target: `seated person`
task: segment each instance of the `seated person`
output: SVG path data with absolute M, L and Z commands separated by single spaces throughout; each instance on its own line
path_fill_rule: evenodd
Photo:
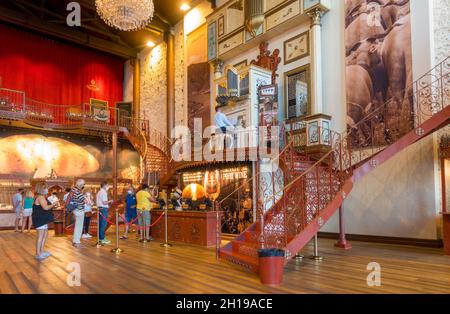
M 171 203 L 173 206 L 174 210 L 181 211 L 182 209 L 182 197 L 181 199 L 182 191 L 178 188 L 176 188 L 171 199 Z

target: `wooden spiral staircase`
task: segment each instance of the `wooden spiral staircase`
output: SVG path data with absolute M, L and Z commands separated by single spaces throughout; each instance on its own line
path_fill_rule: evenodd
M 170 140 L 160 132 L 150 127 L 148 120 L 134 119 L 130 118 L 125 112 L 114 108 L 107 108 L 103 110 L 96 110 L 90 104 L 72 105 L 68 106 L 62 105 L 54 105 L 37 101 L 27 98 L 25 92 L 4 88 L 0 88 L 0 119 L 10 121 L 21 121 L 28 125 L 44 129 L 57 130 L 71 130 L 82 129 L 90 131 L 94 131 L 106 134 L 117 132 L 124 135 L 130 142 L 139 154 L 144 165 L 143 172 L 157 172 L 161 178 L 167 174 L 168 169 L 170 146 Z M 141 180 L 145 175 L 141 174 Z
M 326 136 L 329 142 L 329 151 L 316 161 L 309 157 L 296 152 L 293 142 L 289 142 L 276 159 L 283 173 L 281 177 L 278 170 L 271 174 L 257 173 L 257 221 L 236 238 L 224 246 L 219 248 L 219 257 L 258 273 L 258 248 L 279 248 L 285 250 L 286 263 L 304 247 L 324 225 L 342 204 L 351 191 L 354 184 L 371 171 L 407 147 L 450 123 L 450 57 L 445 60 L 415 82 L 403 94 L 408 95 L 407 91 L 412 91 L 406 102 L 401 102 L 394 98 L 374 110 L 350 129 L 348 133 L 341 135 L 328 130 L 317 128 L 318 136 Z M 396 107 L 401 116 L 390 120 L 385 119 L 387 113 L 391 113 Z M 273 192 L 274 183 L 281 186 L 281 191 Z M 384 124 L 381 142 L 379 124 Z M 360 132 L 362 128 L 367 136 L 363 141 Z

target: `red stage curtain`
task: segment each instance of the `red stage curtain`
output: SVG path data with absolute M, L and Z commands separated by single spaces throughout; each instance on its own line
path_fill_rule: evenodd
M 108 101 L 110 106 L 114 106 L 114 103 L 123 99 L 124 60 L 116 57 L 44 38 L 40 36 L 3 25 L 0 25 L 0 81 L 1 87 L 25 91 L 28 98 L 53 104 L 70 105 L 89 103 L 89 98 L 94 98 Z M 99 91 L 91 91 L 88 86 L 94 79 Z

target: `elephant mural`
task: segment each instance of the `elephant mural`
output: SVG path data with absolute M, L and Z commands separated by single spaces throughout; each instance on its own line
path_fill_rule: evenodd
M 345 42 L 346 49 L 347 121 L 348 127 L 351 132 L 353 145 L 361 148 L 370 144 L 384 145 L 408 131 L 411 126 L 413 101 L 412 80 L 411 35 L 410 11 L 409 0 L 346 0 L 346 19 Z M 370 113 L 383 109 L 376 117 L 369 120 L 365 119 Z

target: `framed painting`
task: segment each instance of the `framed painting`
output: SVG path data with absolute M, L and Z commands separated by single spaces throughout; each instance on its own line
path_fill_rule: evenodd
M 247 59 L 244 60 L 238 63 L 233 66 L 238 72 L 240 71 L 247 66 L 248 62 Z
M 287 119 L 296 119 L 303 118 L 310 114 L 311 95 L 310 76 L 310 66 L 306 65 L 285 73 L 285 95 Z
M 104 122 L 109 123 L 110 121 L 111 115 L 109 110 L 108 109 L 108 101 L 100 100 L 98 99 L 90 98 L 90 112 L 93 119 L 100 122 Z
M 301 59 L 309 55 L 309 31 L 307 31 L 298 35 L 284 42 L 284 63 L 285 65 Z
M 218 19 L 218 36 L 220 37 L 224 35 L 225 33 L 225 19 L 223 15 L 221 15 Z
M 210 61 L 216 59 L 217 55 L 217 25 L 216 21 L 215 21 L 208 25 L 207 35 L 208 41 L 208 61 Z

